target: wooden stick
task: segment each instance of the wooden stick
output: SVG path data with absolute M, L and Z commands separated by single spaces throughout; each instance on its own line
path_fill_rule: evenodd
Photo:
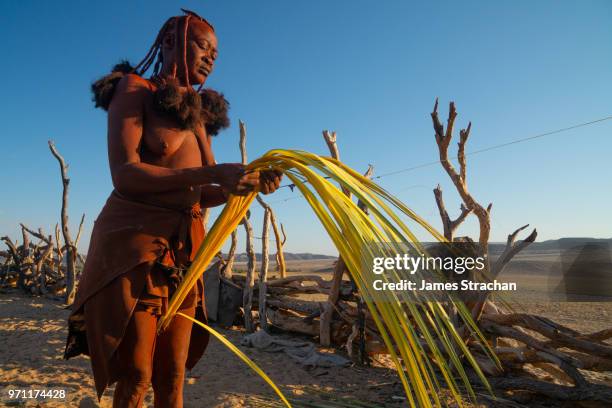
M 436 188 L 433 190 L 437 206 L 442 220 L 443 226 L 443 232 L 446 239 L 450 242 L 452 242 L 454 238 L 454 233 L 457 228 L 461 225 L 466 218 L 472 211 L 466 208 L 464 204 L 462 203 L 460 208 L 461 212 L 459 216 L 454 220 L 451 220 L 449 215 L 445 207 L 441 186 L 438 184 Z
M 358 354 L 359 360 L 358 360 L 361 365 L 369 365 L 370 361 L 366 351 L 366 331 L 365 312 L 367 309 L 363 296 L 359 295 L 358 300 L 358 314 L 356 322 L 356 326 L 352 326 L 357 328 L 359 343 L 359 350 Z M 374 167 L 369 163 L 368 168 L 364 174 L 364 177 L 371 179 L 374 169 Z M 368 207 L 360 200 L 358 200 L 358 207 L 367 215 L 369 215 Z
M 339 292 L 343 276 L 346 269 L 345 263 L 341 257 L 338 257 L 334 269 L 329 297 L 320 318 L 320 345 L 327 347 L 331 345 L 331 325 L 334 308 L 334 306 L 339 297 Z M 333 158 L 339 161 L 340 157 L 339 150 L 337 144 L 337 139 L 336 132 L 330 132 L 324 129 L 323 133 L 323 137 Z M 350 199 L 351 195 L 350 191 L 342 186 L 342 190 L 346 196 Z
M 42 232 L 43 231 L 36 232 L 32 230 L 26 226 L 22 223 L 20 223 L 21 228 L 36 238 L 44 242 L 48 245 L 50 242 L 49 243 L 47 236 L 46 238 Z
M 55 228 L 55 234 L 56 252 L 58 256 L 57 268 L 57 272 L 59 276 L 61 273 L 61 266 L 63 262 L 64 252 L 61 244 L 60 243 L 60 232 L 59 225 L 60 224 L 56 223 Z
M 531 378 L 520 378 L 506 377 L 498 378 L 490 377 L 488 380 L 491 386 L 498 389 L 513 390 L 526 390 L 547 396 L 553 400 L 577 401 L 587 401 L 597 403 L 590 406 L 609 406 L 612 402 L 612 388 L 604 385 L 588 383 L 587 385 L 580 387 L 559 385 Z M 474 381 L 478 381 L 474 375 Z
M 373 175 L 374 167 L 373 165 L 369 164 L 367 169 L 363 176 L 368 179 L 371 179 L 372 175 Z M 357 205 L 365 214 L 369 214 L 369 212 L 367 207 L 359 198 L 357 204 Z
M 264 213 L 269 213 L 269 215 L 275 237 L 277 253 L 276 254 L 277 269 L 280 273 L 281 277 L 286 277 L 286 268 L 284 259 L 283 248 L 284 242 L 281 238 L 278 229 L 275 215 L 273 210 L 270 205 L 263 200 L 259 194 L 256 197 L 257 202 L 261 205 L 264 210 Z M 262 235 L 262 245 L 268 245 L 269 238 L 264 238 Z
M 279 230 L 275 214 L 270 207 L 270 219 L 275 239 L 276 247 L 276 252 L 275 256 L 276 264 L 276 271 L 279 272 L 280 277 L 283 278 L 287 276 L 286 269 L 286 263 L 284 258 L 284 254 L 283 247 L 286 241 L 286 234 L 281 223 L 281 229 L 280 233 Z
M 268 330 L 266 308 L 266 285 L 269 261 L 269 236 L 270 214 L 270 210 L 266 209 L 264 212 L 264 216 L 262 236 L 262 258 L 259 277 L 259 302 L 258 309 L 259 311 L 260 325 L 263 330 Z
M 39 277 L 39 290 L 40 294 L 44 295 L 48 293 L 46 285 L 46 275 L 45 271 L 43 267 L 45 261 L 47 257 L 53 254 L 53 249 L 54 249 L 52 241 L 52 237 L 50 234 L 47 242 L 49 242 L 47 248 L 39 258 L 36 266 L 36 270 Z
M 268 284 L 271 286 L 282 286 L 292 282 L 298 282 L 311 281 L 316 282 L 319 286 L 323 288 L 328 288 L 332 286 L 329 281 L 324 279 L 318 275 L 294 275 L 292 276 L 278 279 L 270 280 Z
M 76 278 L 75 273 L 76 253 L 76 249 L 70 235 L 68 219 L 68 198 L 69 184 L 70 180 L 67 175 L 67 166 L 64 159 L 57 150 L 52 140 L 48 140 L 48 144 L 51 152 L 58 162 L 60 167 L 61 176 L 63 188 L 62 200 L 61 217 L 62 231 L 68 256 L 67 262 L 66 281 L 66 287 L 65 304 L 70 305 L 73 303 L 76 292 Z
M 493 266 L 491 273 L 491 278 L 496 278 L 515 255 L 535 241 L 537 235 L 537 231 L 535 228 L 530 235 L 518 243 L 515 243 L 518 233 L 526 228 L 530 225 L 527 224 L 517 229 L 507 237 L 507 243 L 503 252 Z
M 238 240 L 237 235 L 237 230 L 233 230 L 231 234 L 231 242 L 229 251 L 227 259 L 222 269 L 222 276 L 227 279 L 231 279 L 233 275 L 233 267 L 237 245 Z
M 81 237 L 84 223 L 85 218 L 85 214 L 83 213 L 80 221 L 76 238 L 74 242 L 75 251 L 77 251 L 78 245 L 79 242 Z
M 246 235 L 246 250 L 248 258 L 247 271 L 243 295 L 243 302 L 245 322 L 245 327 L 248 332 L 253 332 L 255 329 L 253 322 L 252 309 L 253 289 L 255 277 L 255 261 L 256 263 L 253 240 L 253 230 L 249 218 L 250 210 L 241 222 L 245 229 Z M 248 163 L 246 145 L 246 126 L 243 121 L 239 121 L 240 133 L 239 147 L 241 152 L 242 164 L 246 165 Z
M 21 263 L 21 256 L 18 251 L 17 247 L 8 236 L 2 236 L 0 240 L 4 241 L 8 248 L 10 253 L 13 258 L 15 264 L 17 264 L 17 265 Z
M 612 359 L 612 346 L 610 345 L 597 343 L 577 337 L 574 331 L 567 332 L 562 326 L 550 321 L 550 320 L 527 314 L 518 313 L 510 314 L 483 315 L 482 318 L 492 322 L 506 326 L 511 325 L 517 325 L 537 332 L 554 341 L 556 345 L 591 354 L 597 355 L 605 358 Z

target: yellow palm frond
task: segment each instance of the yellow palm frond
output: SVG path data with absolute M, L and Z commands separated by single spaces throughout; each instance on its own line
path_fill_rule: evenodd
M 372 181 L 335 159 L 295 150 L 272 150 L 247 166 L 251 170 L 280 169 L 295 184 L 311 207 L 340 253 L 362 296 L 389 352 L 405 391 L 410 407 L 442 406 L 438 396 L 441 385 L 436 374 L 441 374 L 447 387 L 460 407 L 463 405 L 460 384 L 475 399 L 474 392 L 462 362 L 462 357 L 469 363 L 482 382 L 488 387 L 487 381 L 467 346 L 447 315 L 442 301 L 454 303 L 462 319 L 492 359 L 497 360 L 478 329 L 465 305 L 450 295 L 445 299 L 434 298 L 425 291 L 376 291 L 373 286 L 375 278 L 389 283 L 401 279 L 399 271 L 391 271 L 387 274 L 373 275 L 371 268 L 376 257 L 392 257 L 409 249 L 418 254 L 425 254 L 425 249 L 401 217 L 406 217 L 438 241 L 445 241 L 444 237 L 403 203 Z M 168 312 L 161 318 L 158 327 L 161 331 L 166 327 L 201 274 L 246 213 L 255 196 L 254 193 L 246 196 L 232 196 L 206 237 L 192 265 L 170 303 Z M 331 181 L 348 190 L 368 207 L 369 217 Z

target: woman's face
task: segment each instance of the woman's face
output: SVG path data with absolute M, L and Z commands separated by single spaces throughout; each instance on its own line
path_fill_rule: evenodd
M 189 80 L 190 84 L 203 84 L 212 71 L 218 54 L 217 47 L 217 39 L 213 31 L 208 24 L 198 20 L 191 19 L 188 26 L 187 49 L 187 64 L 189 75 Z

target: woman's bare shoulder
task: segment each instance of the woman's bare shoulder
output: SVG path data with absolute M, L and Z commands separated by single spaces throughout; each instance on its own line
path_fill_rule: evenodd
M 117 91 L 121 92 L 138 90 L 143 91 L 153 91 L 153 84 L 148 80 L 144 78 L 139 75 L 132 73 L 130 73 L 123 76 L 119 82 L 117 86 Z
M 109 114 L 112 111 L 116 113 L 122 112 L 125 113 L 133 114 L 135 109 L 142 110 L 146 104 L 147 101 L 151 99 L 153 92 L 152 84 L 147 80 L 136 74 L 129 73 L 123 76 L 117 85 L 110 106 Z

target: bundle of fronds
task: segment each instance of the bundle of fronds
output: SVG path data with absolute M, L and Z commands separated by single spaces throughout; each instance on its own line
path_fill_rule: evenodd
M 462 361 L 467 361 L 483 383 L 488 384 L 477 363 L 445 311 L 445 306 L 453 303 L 466 326 L 472 331 L 471 338 L 480 340 L 484 351 L 493 359 L 497 361 L 464 304 L 447 294 L 435 298 L 426 291 L 375 291 L 372 282 L 377 279 L 393 283 L 405 278 L 399 271 L 389 271 L 381 275 L 374 275 L 371 268 L 375 257 L 393 257 L 408 250 L 415 254 L 424 254 L 425 250 L 409 227 L 401 220 L 406 216 L 437 240 L 444 242 L 444 237 L 401 202 L 375 183 L 336 160 L 301 151 L 287 150 L 272 150 L 247 166 L 251 170 L 280 169 L 300 191 L 309 204 L 336 246 L 366 303 L 389 352 L 404 388 L 409 405 L 413 407 L 443 406 L 438 393 L 443 386 L 447 387 L 459 405 L 463 406 L 461 389 L 465 389 L 471 398 L 476 398 Z M 159 329 L 163 330 L 175 315 L 190 289 L 246 213 L 256 194 L 244 196 L 232 196 L 206 237 L 188 273 L 172 299 L 167 313 L 159 322 Z M 332 182 L 348 190 L 368 207 L 369 215 L 364 212 Z M 291 406 L 279 390 L 274 386 L 283 401 Z M 444 380 L 439 381 L 438 372 Z

